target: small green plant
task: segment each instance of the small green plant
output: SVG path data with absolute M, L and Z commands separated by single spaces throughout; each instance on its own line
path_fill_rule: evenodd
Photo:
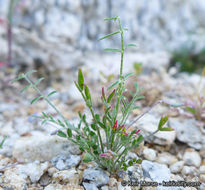
M 195 52 L 195 46 L 193 45 L 190 47 L 185 46 L 178 50 L 176 50 L 172 53 L 172 57 L 170 62 L 170 66 L 178 66 L 181 73 L 182 72 L 189 72 L 187 73 L 199 72 L 203 67 L 205 63 L 205 48 L 204 48 L 200 51 L 199 52 Z
M 98 40 L 101 40 L 119 34 L 121 38 L 121 49 L 106 48 L 105 51 L 119 52 L 121 56 L 119 79 L 115 82 L 106 90 L 102 87 L 101 99 L 104 107 L 104 114 L 96 114 L 93 107 L 92 98 L 92 94 L 87 86 L 80 68 L 78 72 L 78 79 L 75 84 L 92 116 L 92 121 L 88 122 L 86 118 L 86 115 L 79 112 L 79 124 L 75 126 L 69 122 L 49 99 L 49 97 L 57 92 L 54 91 L 45 96 L 38 88 L 37 86 L 44 78 L 39 78 L 36 82 L 32 82 L 29 76 L 36 71 L 31 71 L 25 74 L 21 74 L 14 81 L 24 79 L 29 83 L 22 91 L 22 92 L 26 90 L 30 87 L 34 89 L 39 95 L 30 102 L 32 104 L 40 99 L 44 99 L 57 113 L 60 117 L 60 119 L 56 119 L 51 115 L 42 112 L 42 116 L 36 116 L 41 119 L 43 123 L 49 121 L 62 127 L 57 132 L 58 135 L 69 140 L 78 145 L 81 151 L 84 152 L 83 159 L 84 162 L 95 161 L 98 165 L 98 166 L 108 171 L 112 174 L 116 174 L 117 171 L 125 170 L 130 166 L 141 163 L 140 159 L 135 159 L 127 160 L 126 156 L 129 151 L 138 147 L 140 143 L 150 136 L 144 137 L 140 134 L 140 129 L 136 129 L 128 130 L 137 120 L 141 118 L 144 114 L 140 116 L 130 123 L 127 122 L 129 116 L 132 110 L 137 108 L 135 105 L 136 101 L 142 98 L 139 94 L 139 89 L 136 83 L 136 91 L 131 93 L 133 98 L 129 101 L 124 95 L 125 90 L 126 92 L 125 82 L 128 77 L 132 75 L 131 73 L 123 75 L 123 59 L 125 50 L 130 47 L 135 47 L 134 43 L 125 45 L 124 40 L 124 33 L 127 29 L 122 27 L 119 16 L 105 19 L 107 21 L 116 21 L 119 25 L 119 30 L 103 37 Z M 157 129 L 154 134 L 160 131 L 171 131 L 171 128 L 162 128 L 169 118 L 166 116 L 161 118 Z
M 187 111 L 198 121 L 204 122 L 205 120 L 205 86 L 203 86 L 202 81 L 205 76 L 205 67 L 202 72 L 201 77 L 199 82 L 198 87 L 195 92 L 195 95 L 193 96 L 186 102 L 185 107 L 186 111 Z
M 139 75 L 142 71 L 142 63 L 134 62 L 133 66 L 135 73 L 135 74 Z
M 7 137 L 4 137 L 2 141 L 0 143 L 0 150 L 2 148 L 5 141 Z

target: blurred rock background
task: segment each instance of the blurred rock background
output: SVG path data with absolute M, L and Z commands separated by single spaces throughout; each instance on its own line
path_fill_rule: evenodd
M 188 41 L 190 42 L 199 42 L 199 45 L 205 45 L 202 42 L 201 37 L 205 35 L 204 27 L 205 25 L 205 2 L 202 0 L 175 0 L 171 1 L 161 0 L 136 0 L 138 1 L 129 0 L 125 1 L 121 0 L 107 0 L 103 1 L 97 0 L 77 0 L 73 1 L 69 0 L 47 0 L 41 1 L 21 0 L 16 8 L 14 15 L 14 26 L 34 33 L 44 40 L 50 42 L 69 44 L 76 48 L 91 50 L 99 48 L 96 44 L 97 39 L 102 35 L 115 30 L 115 26 L 110 23 L 104 23 L 103 18 L 119 15 L 122 19 L 122 23 L 129 29 L 127 36 L 127 41 L 134 41 L 138 43 L 141 50 L 148 51 L 155 51 L 167 49 L 168 50 L 179 47 L 182 44 Z M 0 0 L 0 7 L 1 17 L 6 17 L 8 8 L 9 1 Z M 117 45 L 115 40 L 108 40 L 105 44 L 101 44 L 102 47 L 106 47 L 111 44 Z
M 112 23 L 103 21 L 104 18 L 119 15 L 123 25 L 129 29 L 126 35 L 126 42 L 134 42 L 139 45 L 137 52 L 157 52 L 162 51 L 171 52 L 183 46 L 190 47 L 194 46 L 193 51 L 199 51 L 205 47 L 205 33 L 204 29 L 205 23 L 205 0 L 174 0 L 170 1 L 162 0 L 140 0 L 136 1 L 130 0 L 125 1 L 121 0 L 106 0 L 102 1 L 98 0 L 46 0 L 42 1 L 32 0 L 20 0 L 13 13 L 13 62 L 24 64 L 34 63 L 38 65 L 41 63 L 46 63 L 50 66 L 55 65 L 53 69 L 60 68 L 69 68 L 73 65 L 80 64 L 81 53 L 87 51 L 99 51 L 106 47 L 115 47 L 119 45 L 120 41 L 115 38 L 108 39 L 99 43 L 96 40 L 103 35 L 115 31 L 117 26 Z M 0 61 L 6 61 L 7 53 L 6 27 L 0 24 L 0 42 L 1 46 L 0 57 Z M 0 17 L 2 21 L 7 18 L 9 1 L 0 0 Z

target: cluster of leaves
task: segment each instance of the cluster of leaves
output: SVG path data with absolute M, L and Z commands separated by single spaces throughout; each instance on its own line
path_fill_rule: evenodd
M 205 48 L 203 49 L 199 52 L 194 52 L 194 47 L 190 47 L 192 48 L 185 46 L 187 47 L 183 47 L 179 50 L 174 51 L 172 54 L 172 58 L 170 62 L 170 65 L 173 66 L 178 66 L 181 72 L 186 72 L 190 73 L 197 72 L 203 68 L 205 60 Z
M 140 143 L 150 136 L 144 137 L 140 134 L 140 129 L 127 130 L 142 116 L 140 116 L 131 123 L 127 123 L 129 117 L 132 110 L 137 108 L 135 102 L 143 97 L 139 95 L 139 89 L 136 83 L 136 91 L 131 93 L 133 99 L 129 100 L 124 96 L 124 92 L 128 89 L 125 88 L 125 82 L 128 77 L 132 75 L 131 73 L 123 75 L 123 62 L 124 52 L 126 48 L 133 47 L 136 45 L 132 44 L 125 45 L 123 36 L 126 29 L 122 27 L 119 17 L 113 17 L 104 20 L 113 20 L 118 22 L 119 26 L 119 31 L 114 32 L 99 39 L 102 40 L 113 35 L 120 34 L 121 38 L 121 49 L 107 48 L 106 51 L 119 52 L 121 55 L 120 74 L 119 79 L 115 82 L 106 90 L 102 87 L 101 99 L 104 107 L 104 113 L 101 115 L 95 113 L 92 101 L 92 94 L 85 82 L 81 68 L 78 72 L 78 79 L 75 84 L 85 102 L 86 105 L 89 110 L 93 120 L 88 123 L 86 115 L 79 112 L 79 123 L 76 127 L 70 123 L 52 103 L 48 98 L 57 91 L 54 91 L 45 96 L 42 93 L 37 86 L 44 78 L 39 79 L 35 82 L 32 82 L 29 76 L 36 71 L 32 71 L 25 74 L 21 74 L 15 81 L 22 79 L 26 80 L 28 84 L 22 91 L 32 87 L 39 95 L 31 101 L 32 104 L 40 99 L 44 99 L 58 114 L 61 118 L 56 120 L 54 117 L 43 112 L 41 116 L 37 116 L 42 120 L 43 124 L 48 121 L 61 127 L 57 131 L 58 135 L 69 140 L 78 145 L 81 151 L 84 152 L 83 160 L 86 162 L 95 161 L 99 166 L 113 174 L 121 170 L 125 170 L 132 165 L 141 163 L 141 160 L 133 159 L 128 160 L 126 156 L 129 151 L 138 147 Z M 161 131 L 170 131 L 170 128 L 163 128 L 168 119 L 167 115 L 166 117 L 162 117 L 159 123 L 158 128 L 154 133 Z
M 186 103 L 186 105 L 185 107 L 188 112 L 198 121 L 204 122 L 205 120 L 205 87 L 202 82 L 205 76 L 205 67 L 202 72 L 200 80 L 198 85 L 198 89 L 196 89 L 196 94 L 189 99 Z

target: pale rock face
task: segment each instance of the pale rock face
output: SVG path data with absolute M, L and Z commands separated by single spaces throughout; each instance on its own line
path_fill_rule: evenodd
M 25 164 L 27 165 L 19 165 L 17 166 L 21 174 L 28 176 L 33 183 L 38 181 L 41 177 L 47 170 L 49 166 L 49 163 L 48 162 L 42 163 L 38 162 L 40 161 L 34 161 L 36 162 Z
M 5 171 L 3 176 L 0 177 L 0 181 L 2 185 L 4 185 L 9 188 L 13 188 L 17 190 L 21 190 L 25 188 L 27 188 L 27 182 L 28 182 L 26 178 L 27 178 L 27 175 L 21 173 L 18 169 L 18 168 L 14 167 L 16 168 L 11 168 Z
M 163 164 L 170 165 L 176 162 L 177 162 L 177 158 L 169 153 L 168 152 L 164 152 L 159 154 L 158 153 L 157 162 Z
M 109 190 L 109 187 L 108 186 L 104 186 L 100 188 L 103 190 Z
M 91 183 L 87 183 L 83 182 L 83 187 L 84 185 L 85 190 L 98 190 L 97 186 L 95 185 L 97 184 Z
M 200 166 L 199 170 L 201 174 L 205 174 L 205 165 L 201 165 L 203 166 Z
M 172 173 L 180 173 L 180 172 L 182 169 L 184 165 L 184 161 L 180 161 L 173 163 L 170 167 L 170 169 Z
M 55 157 L 51 160 L 52 164 L 58 169 L 60 170 L 69 169 L 72 167 L 74 167 L 78 165 L 81 160 L 81 157 L 77 155 L 66 155 L 68 156 L 62 155 L 58 155 L 60 156 Z
M 14 146 L 13 153 L 13 157 L 15 157 L 18 161 L 27 162 L 36 160 L 43 161 L 48 161 L 52 159 L 54 157 L 60 154 L 79 154 L 80 152 L 77 146 L 67 140 L 56 136 L 52 136 L 41 134 L 37 135 L 36 135 L 28 137 L 22 137 L 17 140 Z
M 127 187 L 122 186 L 121 182 L 118 182 L 117 185 L 117 189 L 120 190 L 126 190 L 124 189 L 129 190 L 131 190 L 131 187 L 129 186 L 125 186 Z
M 203 184 L 205 181 L 205 174 L 200 174 L 200 180 Z
M 183 159 L 186 165 L 192 166 L 199 167 L 201 163 L 201 158 L 198 152 L 193 149 L 187 149 L 184 154 Z
M 147 177 L 153 180 L 154 181 L 158 182 L 167 181 L 170 179 L 170 175 L 171 173 L 169 169 L 166 165 L 157 163 L 156 162 L 152 162 L 145 160 L 143 160 L 142 165 L 142 166 L 144 177 Z
M 78 185 L 79 186 L 69 185 L 71 184 L 66 185 L 56 184 L 50 184 L 43 189 L 45 190 L 84 190 L 84 188 L 83 187 Z
M 85 181 L 89 180 L 91 184 L 92 183 L 95 184 L 97 186 L 107 185 L 109 181 L 109 178 L 107 174 L 102 170 L 98 170 L 90 168 L 91 169 L 86 169 L 83 174 L 83 182 L 85 179 Z
M 150 148 L 146 148 L 143 150 L 143 154 L 145 158 L 146 159 L 150 161 L 152 161 L 156 160 L 156 151 Z
M 170 118 L 168 122 L 169 122 L 170 127 L 174 128 L 176 132 L 176 136 L 179 141 L 186 143 L 190 146 L 194 148 L 195 149 L 203 149 L 203 148 L 205 144 L 205 135 L 203 135 L 199 127 L 197 124 L 196 120 L 192 119 L 179 120 L 178 118 Z
M 200 48 L 203 45 L 202 41 L 203 35 L 198 32 L 202 29 L 205 24 L 204 20 L 204 16 L 205 5 L 203 0 L 190 1 L 180 1 L 182 0 L 171 1 L 155 0 L 148 3 L 146 0 L 138 1 L 126 0 L 128 1 L 119 0 L 118 3 L 111 1 L 103 2 L 72 0 L 64 1 L 55 1 L 45 0 L 43 3 L 40 1 L 30 2 L 22 2 L 22 10 L 20 7 L 17 12 L 16 10 L 14 24 L 17 26 L 21 25 L 22 26 L 36 31 L 38 35 L 43 36 L 46 40 L 54 42 L 61 39 L 61 42 L 67 41 L 76 46 L 82 46 L 83 41 L 89 41 L 84 43 L 82 48 L 90 49 L 94 49 L 98 38 L 104 34 L 117 30 L 115 25 L 104 24 L 103 18 L 115 15 L 119 15 L 126 26 L 130 30 L 127 36 L 127 40 L 139 43 L 142 50 L 171 49 L 178 47 L 188 41 L 189 46 L 193 41 L 199 43 Z M 5 1 L 0 0 L 0 10 L 2 13 L 2 17 L 6 17 L 7 13 L 8 5 Z M 118 45 L 115 39 L 109 39 L 106 44 L 102 44 L 103 48 L 109 44 L 111 46 L 109 47 Z M 189 33 L 195 31 L 195 33 L 191 39 Z M 25 15 L 25 11 L 28 13 Z
M 53 174 L 53 180 L 58 181 L 56 182 L 60 182 L 60 181 L 65 183 L 74 184 L 72 185 L 77 185 L 81 183 L 81 180 L 79 179 L 79 175 L 77 171 L 74 169 L 71 169 L 67 170 L 59 171 Z
M 195 167 L 191 166 L 184 166 L 181 172 L 183 175 L 195 175 L 197 173 L 197 169 Z

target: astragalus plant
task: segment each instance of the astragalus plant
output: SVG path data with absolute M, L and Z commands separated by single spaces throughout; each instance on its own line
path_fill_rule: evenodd
M 138 147 L 141 142 L 145 139 L 140 133 L 139 129 L 128 130 L 141 116 L 130 123 L 127 122 L 132 110 L 136 108 L 135 102 L 142 98 L 139 94 L 139 90 L 136 84 L 136 92 L 131 92 L 133 98 L 129 101 L 124 95 L 125 90 L 126 92 L 125 83 L 126 79 L 133 74 L 123 74 L 123 60 L 125 49 L 136 46 L 133 44 L 129 44 L 125 45 L 124 40 L 124 33 L 128 29 L 123 28 L 119 17 L 115 17 L 104 19 L 107 21 L 116 21 L 119 25 L 119 30 L 103 37 L 98 40 L 101 40 L 119 34 L 121 38 L 121 48 L 119 49 L 108 48 L 104 50 L 120 53 L 121 57 L 119 79 L 115 82 L 106 90 L 102 86 L 101 100 L 104 107 L 104 113 L 96 114 L 92 102 L 92 94 L 87 86 L 80 68 L 78 72 L 78 79 L 75 84 L 85 102 L 86 105 L 89 110 L 92 117 L 92 121 L 88 122 L 85 114 L 79 113 L 79 124 L 75 126 L 69 122 L 49 99 L 49 97 L 57 91 L 54 91 L 47 95 L 44 95 L 37 86 L 43 78 L 40 79 L 35 82 L 32 82 L 29 76 L 36 71 L 31 71 L 25 74 L 20 74 L 16 80 L 25 79 L 29 84 L 21 91 L 24 91 L 30 87 L 34 89 L 39 95 L 31 101 L 32 104 L 40 99 L 44 99 L 57 113 L 62 119 L 54 119 L 52 115 L 49 115 L 43 112 L 41 116 L 39 116 L 43 123 L 48 121 L 60 126 L 62 128 L 56 133 L 60 136 L 69 140 L 78 145 L 83 154 L 83 161 L 87 162 L 92 161 L 96 162 L 98 166 L 108 171 L 112 174 L 122 170 L 126 170 L 128 166 L 141 163 L 141 160 L 135 159 L 127 160 L 126 156 L 129 151 Z M 154 133 L 161 131 L 170 131 L 170 128 L 163 128 L 163 126 L 166 122 L 168 118 L 167 116 L 161 118 L 158 128 Z

